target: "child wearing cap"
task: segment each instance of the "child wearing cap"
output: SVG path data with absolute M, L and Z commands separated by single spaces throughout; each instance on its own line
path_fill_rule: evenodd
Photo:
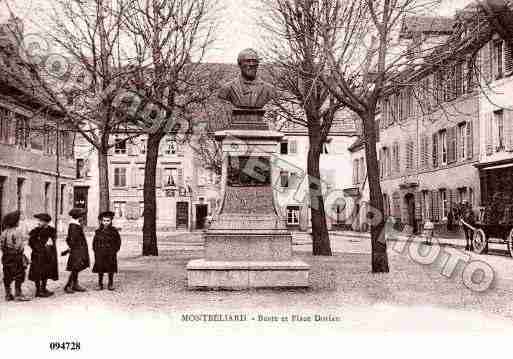
M 103 284 L 103 279 L 104 273 L 108 273 L 108 290 L 114 290 L 113 280 L 114 275 L 117 271 L 117 252 L 119 251 L 121 244 L 121 239 L 118 231 L 112 224 L 114 213 L 110 211 L 104 211 L 99 216 L 100 226 L 95 232 L 93 240 L 93 249 L 95 258 L 95 262 L 93 268 L 93 272 L 98 274 L 98 290 L 104 289 Z
M 51 222 L 51 216 L 45 213 L 41 213 L 33 216 L 39 220 L 39 225 L 29 232 L 29 245 L 32 249 L 31 260 L 31 264 L 29 274 L 29 280 L 34 281 L 36 288 L 36 297 L 49 297 L 55 294 L 47 289 L 47 283 L 48 279 L 58 281 L 58 268 L 56 242 L 56 230 L 48 224 Z
M 85 214 L 84 210 L 80 208 L 73 208 L 69 213 L 71 219 L 69 224 L 66 242 L 69 248 L 69 254 L 66 271 L 71 272 L 67 283 L 64 289 L 66 293 L 83 292 L 87 290 L 78 283 L 78 276 L 79 272 L 89 267 L 90 265 L 90 261 L 88 247 L 85 235 L 80 220 Z
M 3 230 L 0 235 L 0 248 L 2 252 L 3 280 L 6 294 L 5 297 L 6 301 L 10 301 L 14 300 L 21 301 L 27 301 L 31 299 L 24 296 L 22 292 L 22 284 L 25 279 L 25 272 L 28 265 L 28 261 L 24 253 L 25 241 L 26 237 L 19 226 L 20 218 L 21 214 L 19 210 L 6 214 L 2 220 L 2 226 Z M 15 284 L 15 296 L 12 295 L 11 284 L 14 280 Z

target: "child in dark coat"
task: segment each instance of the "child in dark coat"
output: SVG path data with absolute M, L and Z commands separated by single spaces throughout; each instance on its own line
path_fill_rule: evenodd
M 98 274 L 98 289 L 103 290 L 103 279 L 104 273 L 108 273 L 108 290 L 114 290 L 114 287 L 113 283 L 114 275 L 117 271 L 117 252 L 119 251 L 121 244 L 121 239 L 118 230 L 112 226 L 112 220 L 114 216 L 114 213 L 110 211 L 106 211 L 99 214 L 100 226 L 95 232 L 93 240 L 93 249 L 95 257 L 95 262 L 93 268 L 93 272 Z
M 74 208 L 68 213 L 72 218 L 69 225 L 66 241 L 69 248 L 68 252 L 69 256 L 66 270 L 71 272 L 69 279 L 64 289 L 66 293 L 83 292 L 87 290 L 78 283 L 78 276 L 79 272 L 89 267 L 90 265 L 90 261 L 88 247 L 85 235 L 80 220 L 86 213 L 83 209 L 78 208 Z
M 3 278 L 6 293 L 5 297 L 6 301 L 10 301 L 14 300 L 21 301 L 31 300 L 22 294 L 22 284 L 25 280 L 26 268 L 28 265 L 28 261 L 24 253 L 24 249 L 26 237 L 19 225 L 20 217 L 21 213 L 18 211 L 7 213 L 2 220 L 2 226 L 3 230 L 0 235 L 0 248 L 2 252 Z M 14 280 L 15 284 L 15 294 L 13 297 L 11 290 L 11 285 Z
M 51 220 L 51 216 L 45 213 L 41 213 L 33 216 L 39 220 L 39 226 L 33 229 L 29 234 L 29 245 L 32 249 L 31 260 L 31 264 L 29 274 L 29 280 L 35 281 L 36 289 L 35 297 L 48 297 L 55 294 L 47 289 L 47 279 L 58 281 L 58 268 L 56 242 L 56 231 L 53 227 L 49 226 Z

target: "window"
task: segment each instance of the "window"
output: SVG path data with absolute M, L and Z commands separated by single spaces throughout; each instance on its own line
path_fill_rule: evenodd
M 502 109 L 493 112 L 494 121 L 494 125 L 493 132 L 495 152 L 499 152 L 504 150 L 505 148 L 504 143 L 505 145 L 504 136 L 504 114 Z
M 440 139 L 439 141 L 441 149 L 441 161 L 442 165 L 448 164 L 447 163 L 447 131 L 445 130 L 441 130 L 439 133 Z
M 289 153 L 292 154 L 296 154 L 297 152 L 297 141 L 295 140 L 289 140 Z
M 383 176 L 390 176 L 391 174 L 391 155 L 390 150 L 388 147 L 384 147 L 383 150 Z
M 361 157 L 359 161 L 360 168 L 358 172 L 360 180 L 358 181 L 362 183 L 365 179 L 366 175 L 366 171 L 365 162 L 363 157 Z
M 321 154 L 328 154 L 329 152 L 329 144 L 328 142 L 324 142 L 321 147 Z
M 46 213 L 50 212 L 50 184 L 49 182 L 45 182 L 44 187 L 44 210 Z
M 465 187 L 463 187 L 458 189 L 458 197 L 457 199 L 458 203 L 462 203 L 463 201 L 468 200 L 467 195 L 467 188 Z
M 297 188 L 297 187 L 299 184 L 298 177 L 297 173 L 293 172 L 292 171 L 289 175 L 289 187 L 293 188 Z
M 115 154 L 126 154 L 127 152 L 126 139 L 123 139 L 119 136 L 115 136 L 115 141 L 114 150 Z
M 145 169 L 143 168 L 138 168 L 137 171 L 136 180 L 136 184 L 138 187 L 142 187 L 144 186 L 144 182 L 145 176 L 144 177 Z
M 386 217 L 390 216 L 390 204 L 389 197 L 387 194 L 383 194 L 383 200 L 384 216 Z
M 287 155 L 289 153 L 288 148 L 288 142 L 285 141 L 280 143 L 280 154 Z
M 145 154 L 146 152 L 146 139 L 140 139 L 138 142 L 138 149 L 140 154 Z
M 59 208 L 59 214 L 64 214 L 64 203 L 65 189 L 66 185 L 65 184 L 61 184 L 60 187 Z
M 177 169 L 175 168 L 165 168 L 164 171 L 164 186 L 168 187 L 172 187 L 176 186 L 177 176 Z
M 394 173 L 398 174 L 400 172 L 400 168 L 399 149 L 399 145 L 398 143 L 394 143 L 392 150 L 393 170 Z
M 125 214 L 125 209 L 126 203 L 124 202 L 114 202 L 114 213 L 116 218 L 122 218 Z
M 472 188 L 469 188 L 468 191 L 468 201 L 470 206 L 473 207 L 474 203 L 474 193 Z
M 114 168 L 114 187 L 126 187 L 126 168 L 122 167 L 118 167 Z
M 463 123 L 458 126 L 458 140 L 457 140 L 459 145 L 458 158 L 461 160 L 465 160 L 467 156 L 467 123 Z
M 359 170 L 359 161 L 360 160 L 357 159 L 353 160 L 353 184 L 355 184 L 359 183 L 359 177 L 360 179 Z
M 76 159 L 76 178 L 79 179 L 84 178 L 85 176 L 85 160 L 83 159 Z
M 177 144 L 175 140 L 173 138 L 167 137 L 165 141 L 164 155 L 175 155 L 177 152 Z
M 443 218 L 447 218 L 448 214 L 448 208 L 447 193 L 445 189 L 441 189 L 443 190 L 440 190 L 440 198 L 442 209 L 442 216 Z
M 139 217 L 143 217 L 144 215 L 144 202 L 140 201 L 142 202 L 139 202 Z
M 289 176 L 288 171 L 280 171 L 280 183 L 281 187 L 285 188 L 289 187 Z
M 299 223 L 299 206 L 287 206 L 287 224 L 290 225 L 298 225 Z

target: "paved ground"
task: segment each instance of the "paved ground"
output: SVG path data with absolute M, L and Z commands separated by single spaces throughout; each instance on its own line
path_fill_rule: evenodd
M 85 293 L 65 294 L 61 291 L 68 273 L 61 272 L 61 281 L 50 283 L 50 289 L 56 291 L 56 296 L 48 299 L 36 299 L 27 303 L 12 303 L 0 302 L 0 333 L 8 335 L 38 335 L 69 336 L 71 325 L 75 335 L 92 336 L 128 332 L 196 334 L 210 332 L 215 329 L 219 334 L 248 332 L 259 333 L 265 328 L 266 335 L 287 330 L 291 333 L 313 333 L 340 331 L 363 332 L 428 331 L 432 332 L 475 331 L 503 331 L 513 329 L 513 261 L 504 251 L 495 255 L 477 256 L 470 253 L 470 259 L 484 260 L 495 270 L 496 278 L 493 288 L 481 294 L 467 289 L 461 279 L 462 266 L 449 278 L 439 274 L 444 261 L 426 265 L 416 264 L 405 251 L 401 253 L 394 249 L 399 242 L 389 242 L 390 274 L 370 274 L 370 246 L 367 237 L 332 235 L 332 245 L 336 255 L 332 257 L 314 257 L 310 256 L 311 246 L 306 235 L 296 235 L 294 248 L 297 256 L 311 264 L 311 288 L 307 290 L 258 290 L 238 292 L 190 291 L 186 290 L 185 264 L 191 259 L 202 257 L 202 242 L 199 234 L 189 235 L 182 234 L 161 240 L 159 257 L 141 257 L 140 236 L 125 234 L 119 258 L 120 272 L 116 279 L 117 291 L 95 291 L 96 278 L 89 270 L 80 275 L 81 283 L 92 290 Z M 247 322 L 185 322 L 181 316 L 189 313 L 241 313 L 247 315 Z M 291 323 L 292 315 L 315 318 L 316 314 L 323 316 L 326 321 L 318 322 L 303 321 Z M 288 316 L 289 322 L 259 321 L 259 316 L 267 318 Z M 25 287 L 33 294 L 32 282 L 26 282 Z M 61 257 L 60 270 L 64 269 L 65 258 Z

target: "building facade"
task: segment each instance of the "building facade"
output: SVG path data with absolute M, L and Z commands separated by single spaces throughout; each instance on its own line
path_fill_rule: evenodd
M 205 225 L 206 217 L 212 214 L 216 207 L 219 186 L 218 177 L 214 172 L 204 168 L 188 144 L 179 144 L 172 135 L 168 135 L 161 141 L 156 176 L 157 222 L 158 230 L 187 230 L 202 229 Z M 108 156 L 111 209 L 115 214 L 114 222 L 117 226 L 127 230 L 141 230 L 143 223 L 143 212 L 144 208 L 143 195 L 144 176 L 146 155 L 146 135 L 123 141 L 127 134 L 114 135 L 116 145 L 111 148 Z M 99 197 L 97 151 L 82 137 L 75 145 L 77 170 L 76 178 L 73 182 L 75 206 L 87 209 L 87 225 L 93 227 L 97 225 Z
M 401 223 L 410 225 L 414 231 L 419 231 L 426 220 L 432 220 L 439 232 L 454 231 L 455 207 L 466 200 L 477 211 L 480 206 L 488 204 L 496 192 L 507 197 L 513 190 L 513 123 L 511 94 L 512 86 L 513 60 L 511 47 L 491 27 L 484 16 L 479 15 L 480 8 L 469 6 L 455 17 L 450 37 L 440 37 L 443 50 L 455 44 L 466 44 L 441 60 L 434 66 L 404 74 L 400 81 L 405 84 L 385 94 L 381 100 L 379 118 L 379 140 L 377 147 L 385 216 L 390 217 Z M 353 186 L 361 184 L 363 145 L 358 141 L 351 147 L 353 166 Z M 424 33 L 409 33 L 414 43 L 423 43 Z M 365 199 L 365 186 L 361 196 Z
M 274 185 L 274 193 L 275 201 L 282 217 L 286 220 L 287 226 L 292 230 L 306 231 L 311 229 L 311 216 L 307 170 L 307 161 L 309 146 L 309 140 L 305 127 L 289 123 L 280 129 L 284 136 L 279 145 L 277 159 L 274 163 L 274 170 L 277 172 L 274 177 L 280 179 Z M 344 199 L 343 189 L 351 184 L 351 171 L 349 147 L 355 140 L 356 133 L 352 119 L 342 119 L 335 120 L 327 140 L 322 149 L 320 157 L 320 186 L 323 193 L 328 230 L 345 229 L 350 221 L 347 217 L 347 205 Z
M 33 215 L 40 212 L 48 212 L 53 218 L 58 217 L 58 227 L 62 230 L 67 222 L 67 214 L 72 205 L 72 196 L 74 173 L 73 148 L 74 133 L 64 125 L 62 114 L 52 109 L 44 99 L 39 96 L 19 57 L 16 40 L 12 40 L 9 35 L 13 32 L 5 26 L 13 26 L 12 22 L 0 26 L 0 200 L 0 217 L 13 210 L 20 210 L 27 223 L 35 222 Z

